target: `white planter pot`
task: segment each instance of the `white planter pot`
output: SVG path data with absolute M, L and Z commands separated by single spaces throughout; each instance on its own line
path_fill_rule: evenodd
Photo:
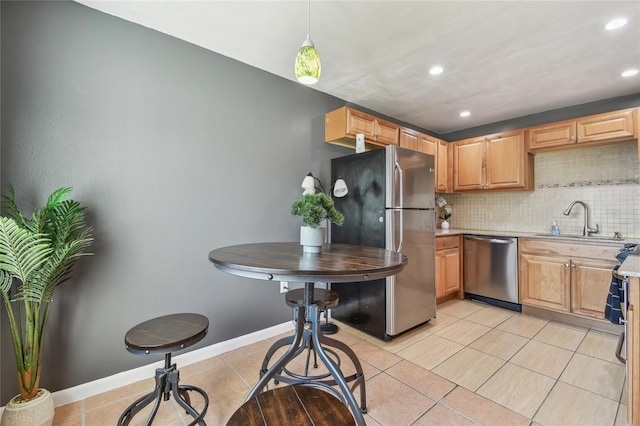
M 449 225 L 448 221 L 445 220 L 441 222 L 441 229 L 449 229 L 450 223 Z
M 42 388 L 38 390 L 38 395 L 34 398 L 28 401 L 23 402 L 19 400 L 19 396 L 11 399 L 4 409 L 0 423 L 0 426 L 49 426 L 52 424 L 54 415 L 54 402 L 52 396 L 48 390 Z
M 322 246 L 325 242 L 326 228 L 322 227 L 313 228 L 305 226 L 301 226 L 300 231 L 300 243 L 303 247 L 303 252 L 310 253 L 320 253 Z

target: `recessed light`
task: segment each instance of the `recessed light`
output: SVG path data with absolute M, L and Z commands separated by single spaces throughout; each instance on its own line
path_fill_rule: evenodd
M 438 75 L 442 73 L 443 71 L 443 67 L 439 65 L 435 65 L 430 68 L 429 73 L 432 75 Z
M 463 111 L 459 113 L 460 117 L 466 117 L 470 116 L 471 113 L 468 111 Z
M 621 73 L 621 76 L 624 77 L 630 77 L 638 74 L 639 70 L 637 69 L 628 69 Z
M 610 21 L 605 25 L 605 29 L 608 30 L 614 30 L 622 27 L 627 24 L 627 19 L 625 18 L 618 18 Z

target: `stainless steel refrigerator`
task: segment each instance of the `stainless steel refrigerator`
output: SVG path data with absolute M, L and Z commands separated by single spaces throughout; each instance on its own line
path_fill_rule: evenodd
M 341 177 L 346 181 L 349 191 L 345 197 L 334 199 L 337 209 L 346 216 L 343 226 L 331 225 L 331 242 L 386 248 L 400 252 L 408 257 L 408 264 L 402 272 L 386 279 L 355 283 L 335 283 L 330 286 L 339 293 L 339 305 L 331 311 L 332 317 L 362 330 L 374 336 L 386 340 L 435 317 L 435 210 L 434 187 L 434 156 L 394 146 L 332 159 L 332 182 Z

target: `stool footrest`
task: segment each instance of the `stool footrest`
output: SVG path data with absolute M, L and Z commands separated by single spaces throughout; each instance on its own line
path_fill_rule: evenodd
M 117 424 L 119 426 L 127 426 L 133 417 L 151 403 L 155 403 L 146 421 L 145 425 L 149 425 L 153 422 L 163 398 L 166 402 L 172 394 L 176 401 L 194 420 L 188 425 L 190 426 L 198 424 L 202 426 L 207 426 L 203 419 L 208 409 L 209 401 L 208 396 L 205 391 L 195 386 L 179 385 L 179 372 L 174 363 L 168 367 L 156 369 L 156 383 L 154 391 L 141 397 L 129 406 L 120 417 Z M 188 391 L 198 392 L 204 398 L 204 406 L 201 412 L 196 411 L 191 403 Z

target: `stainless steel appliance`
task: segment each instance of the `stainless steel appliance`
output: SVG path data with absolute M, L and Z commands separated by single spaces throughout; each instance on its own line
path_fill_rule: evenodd
M 464 289 L 467 297 L 521 312 L 521 306 L 518 302 L 518 273 L 517 250 L 517 238 L 474 235 L 464 235 L 464 257 Z
M 332 310 L 332 316 L 379 338 L 386 340 L 435 317 L 435 211 L 434 186 L 434 156 L 392 146 L 339 158 L 332 159 L 332 182 L 341 176 L 347 183 L 350 192 L 344 197 L 335 199 L 336 207 L 346 216 L 343 226 L 332 225 L 331 242 L 379 247 L 395 250 L 408 256 L 408 264 L 402 272 L 386 279 L 346 284 L 332 284 L 331 288 L 339 293 L 340 301 L 338 306 Z

